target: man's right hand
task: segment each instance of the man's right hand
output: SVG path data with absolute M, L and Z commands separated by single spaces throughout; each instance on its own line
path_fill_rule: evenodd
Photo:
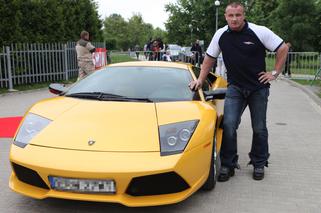
M 190 89 L 194 91 L 196 91 L 202 87 L 202 81 L 198 79 L 197 80 L 191 81 L 189 84 Z

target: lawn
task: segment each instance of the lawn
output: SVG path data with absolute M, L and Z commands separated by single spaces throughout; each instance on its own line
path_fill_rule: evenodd
M 298 53 L 294 55 L 293 54 L 293 58 L 290 64 L 290 66 L 292 74 L 309 75 L 314 75 L 316 71 L 320 68 L 320 58 L 319 53 Z M 272 70 L 274 69 L 275 59 L 275 55 L 273 54 L 268 54 L 265 61 L 267 70 Z
M 131 61 L 135 61 L 137 60 L 129 56 L 127 52 L 125 53 L 112 53 L 111 56 L 111 63 L 117 63 Z

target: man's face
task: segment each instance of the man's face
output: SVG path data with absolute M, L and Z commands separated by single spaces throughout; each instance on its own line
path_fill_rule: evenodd
M 241 6 L 234 7 L 228 6 L 225 11 L 225 18 L 231 30 L 236 31 L 240 31 L 243 27 L 245 23 L 244 21 L 245 17 L 244 12 L 244 8 Z

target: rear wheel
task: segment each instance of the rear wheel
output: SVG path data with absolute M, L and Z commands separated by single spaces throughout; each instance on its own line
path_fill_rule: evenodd
M 218 174 L 220 163 L 220 158 L 218 154 L 216 152 L 216 134 L 214 134 L 213 145 L 211 158 L 210 169 L 208 177 L 206 181 L 202 187 L 202 190 L 204 190 L 208 191 L 214 189 L 216 184 Z

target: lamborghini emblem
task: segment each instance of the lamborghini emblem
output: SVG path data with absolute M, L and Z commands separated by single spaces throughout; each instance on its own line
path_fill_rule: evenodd
M 90 146 L 95 144 L 95 141 L 93 140 L 89 140 L 88 143 L 89 147 Z

